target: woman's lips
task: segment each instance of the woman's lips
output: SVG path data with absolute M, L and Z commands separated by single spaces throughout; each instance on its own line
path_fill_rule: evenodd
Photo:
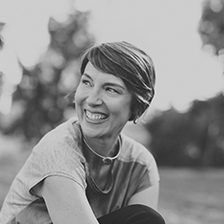
M 94 121 L 102 121 L 106 119 L 107 119 L 108 116 L 102 113 L 96 112 L 94 112 L 94 113 L 87 110 L 85 110 L 85 114 L 88 119 Z

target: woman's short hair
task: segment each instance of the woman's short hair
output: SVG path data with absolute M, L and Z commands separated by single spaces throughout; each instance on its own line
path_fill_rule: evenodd
M 141 116 L 150 104 L 154 96 L 155 90 L 154 91 L 155 81 L 155 72 L 153 62 L 151 58 L 146 53 L 135 46 L 125 41 L 119 42 L 103 43 L 99 45 L 95 45 L 88 49 L 85 53 L 82 59 L 80 71 L 82 75 L 88 62 L 90 62 L 97 69 L 103 72 L 111 74 L 116 76 L 122 79 L 127 88 L 132 95 L 132 105 L 131 105 L 133 113 L 129 120 L 134 120 Z

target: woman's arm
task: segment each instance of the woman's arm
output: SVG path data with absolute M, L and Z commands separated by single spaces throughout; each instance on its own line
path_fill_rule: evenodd
M 141 204 L 146 205 L 156 210 L 158 209 L 158 205 L 159 191 L 159 183 L 156 184 L 148 188 L 133 195 L 129 201 L 128 205 L 135 204 Z
M 64 223 L 69 224 L 79 223 L 92 224 L 99 224 L 95 216 L 94 215 L 86 197 L 85 192 L 79 184 L 69 179 L 64 177 L 54 176 L 50 176 L 44 180 L 42 184 L 35 188 L 34 191 L 40 196 L 44 198 L 51 219 L 54 224 L 60 224 Z

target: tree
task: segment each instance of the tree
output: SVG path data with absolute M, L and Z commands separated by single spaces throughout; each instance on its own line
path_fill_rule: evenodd
M 214 50 L 214 54 L 216 55 L 220 55 L 224 54 L 224 0 L 204 0 L 202 8 L 202 14 L 201 19 L 199 25 L 199 32 L 201 36 L 202 40 L 204 46 L 211 45 Z
M 50 45 L 38 64 L 31 70 L 29 70 L 23 67 L 23 77 L 22 81 L 14 95 L 14 104 L 18 106 L 18 112 L 17 117 L 8 128 L 3 131 L 6 133 L 22 133 L 28 140 L 41 138 L 44 134 L 69 117 L 71 112 L 74 113 L 74 109 L 72 103 L 72 97 L 65 97 L 68 93 L 73 92 L 78 83 L 80 56 L 84 49 L 93 42 L 93 37 L 88 32 L 87 26 L 89 13 L 87 12 L 83 13 L 76 10 L 74 13 L 70 14 L 66 22 L 62 23 L 57 22 L 55 19 L 51 18 L 49 22 L 49 30 L 51 38 Z
M 169 110 L 163 112 L 158 116 L 145 125 L 151 135 L 151 142 L 149 147 L 155 156 L 159 165 L 172 166 L 224 166 L 224 98 L 223 94 L 218 94 L 217 96 L 206 101 L 195 100 L 192 105 L 186 113 L 180 113 L 172 108 Z
M 224 16 L 224 0 L 204 0 L 202 10 L 202 14 L 201 19 L 199 25 L 199 32 L 201 36 L 202 40 L 203 46 L 211 46 L 213 50 L 213 54 L 220 57 L 223 63 L 224 61 Z M 223 112 L 224 103 L 223 94 L 220 94 L 220 96 L 209 100 L 210 106 L 209 114 L 207 115 L 211 118 L 207 122 L 207 134 L 206 139 L 207 143 L 203 155 L 204 160 L 212 160 L 208 157 L 215 156 L 212 161 L 216 161 L 216 165 L 224 162 L 223 150 L 223 124 L 224 126 L 223 117 Z M 204 110 L 203 114 L 206 112 Z

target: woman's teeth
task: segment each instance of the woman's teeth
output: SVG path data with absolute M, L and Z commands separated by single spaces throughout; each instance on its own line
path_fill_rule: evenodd
M 106 118 L 106 116 L 101 114 L 95 114 L 88 111 L 86 111 L 86 114 L 87 118 L 91 119 L 92 120 L 97 121 L 102 120 Z

